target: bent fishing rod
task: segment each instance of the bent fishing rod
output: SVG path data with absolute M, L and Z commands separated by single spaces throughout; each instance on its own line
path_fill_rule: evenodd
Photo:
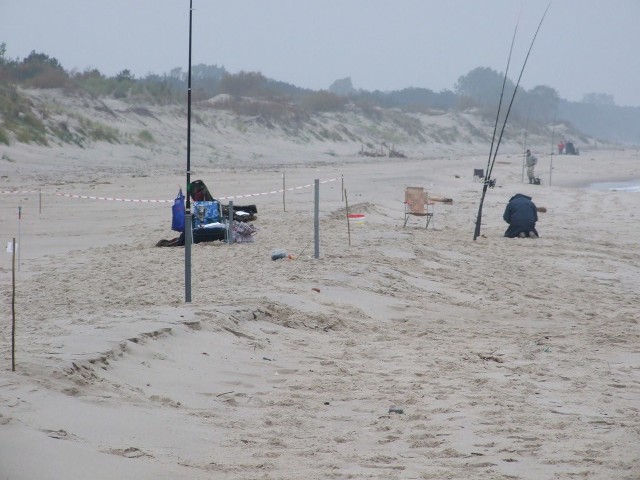
M 503 136 L 511 109 L 521 81 L 527 62 L 538 34 L 548 11 L 551 5 L 552 1 L 550 1 L 547 6 L 540 20 L 535 33 L 530 44 L 527 54 L 524 61 L 507 110 L 496 146 L 495 151 L 493 150 L 493 146 L 495 138 L 496 129 L 494 126 L 494 134 L 492 141 L 489 157 L 487 171 L 485 176 L 483 188 L 477 216 L 473 240 L 475 241 L 480 234 L 480 230 L 482 214 L 482 209 L 487 190 L 491 183 L 491 176 L 497 155 Z M 496 118 L 496 126 L 500 114 L 502 99 L 506 83 L 507 73 L 505 70 L 505 77 L 503 81 L 502 90 Z M 507 65 L 507 70 L 510 61 L 513 45 L 513 39 Z

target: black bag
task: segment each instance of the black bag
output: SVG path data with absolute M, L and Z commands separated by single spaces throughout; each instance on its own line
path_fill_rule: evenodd
M 196 180 L 190 183 L 190 196 L 193 201 L 213 201 L 214 199 L 210 193 L 208 189 L 202 180 Z

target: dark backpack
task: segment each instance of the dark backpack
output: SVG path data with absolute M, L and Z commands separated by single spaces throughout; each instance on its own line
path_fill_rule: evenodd
M 202 180 L 196 180 L 190 183 L 190 196 L 193 201 L 213 201 L 214 199 L 210 193 L 208 189 Z

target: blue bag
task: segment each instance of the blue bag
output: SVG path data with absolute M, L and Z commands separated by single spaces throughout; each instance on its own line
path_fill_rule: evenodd
M 185 202 L 184 204 L 185 197 L 180 189 L 178 195 L 174 201 L 172 208 L 172 230 L 180 232 L 184 232 L 185 224 Z

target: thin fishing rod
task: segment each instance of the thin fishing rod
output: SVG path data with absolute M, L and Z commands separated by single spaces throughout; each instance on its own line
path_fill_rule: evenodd
M 491 164 L 490 172 L 492 172 L 499 147 L 501 143 L 511 109 L 517 92 L 529 57 L 538 34 L 541 27 L 552 2 L 550 1 L 545 10 L 543 16 L 542 16 L 535 33 L 530 45 L 518 78 L 503 124 L 501 131 Z
M 485 182 L 477 216 L 474 234 L 474 242 L 480 234 L 480 228 L 482 212 L 482 208 L 497 155 L 503 136 L 511 109 L 529 57 L 538 34 L 541 27 L 552 2 L 551 0 L 546 8 L 537 28 L 524 61 L 509 104 L 503 123 L 496 147 L 493 153 L 493 157 L 489 163 L 487 174 L 485 176 Z
M 502 108 L 502 103 L 508 75 L 509 68 L 518 27 L 519 19 L 515 27 L 510 48 L 506 67 L 503 80 L 498 106 L 492 137 L 492 139 L 487 165 L 486 172 L 489 171 L 497 130 L 499 120 L 500 112 Z M 485 175 L 485 185 L 490 178 L 489 176 Z
M 190 0 L 189 9 L 189 31 L 188 54 L 188 74 L 187 97 L 187 148 L 186 171 L 186 191 L 185 226 L 184 230 L 185 238 L 185 302 L 190 303 L 192 299 L 191 292 L 191 276 L 192 266 L 191 261 L 193 237 L 191 207 L 190 199 L 191 195 L 191 122 L 191 105 L 192 101 L 191 90 L 192 49 L 192 28 L 193 6 L 193 0 Z
M 490 181 L 490 176 L 489 172 L 490 168 L 492 155 L 495 141 L 500 112 L 501 111 L 504 94 L 512 53 L 518 26 L 518 21 L 514 30 L 506 67 L 503 80 L 495 122 L 492 136 L 492 140 L 486 168 L 482 193 L 479 209 L 477 217 L 474 235 L 474 241 L 480 233 L 480 226 L 482 211 L 482 206 Z

